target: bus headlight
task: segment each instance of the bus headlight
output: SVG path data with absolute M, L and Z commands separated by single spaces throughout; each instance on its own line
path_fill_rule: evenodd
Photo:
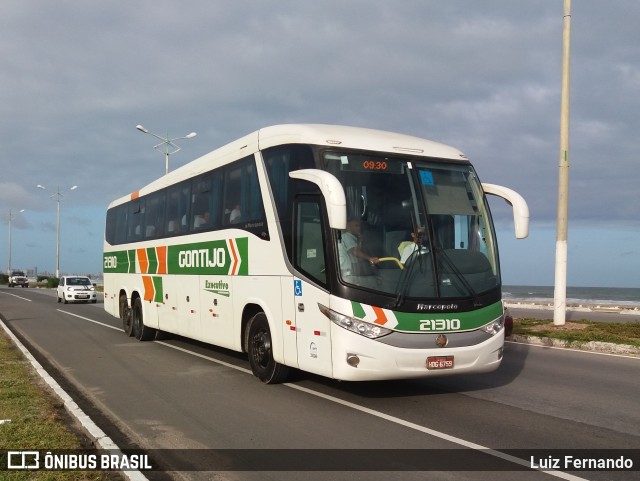
M 363 321 L 359 319 L 344 315 L 330 309 L 325 306 L 318 304 L 320 311 L 334 323 L 343 328 L 368 338 L 375 339 L 389 334 L 393 331 L 383 327 Z
M 481 327 L 480 329 L 485 332 L 492 336 L 497 334 L 503 329 L 504 325 L 504 316 L 500 316 L 500 317 L 489 323 Z

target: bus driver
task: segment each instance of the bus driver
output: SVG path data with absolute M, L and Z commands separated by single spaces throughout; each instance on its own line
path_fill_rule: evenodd
M 347 221 L 346 229 L 342 234 L 339 246 L 340 262 L 340 267 L 343 275 L 363 275 L 363 273 L 372 273 L 365 270 L 361 263 L 366 262 L 373 266 L 379 263 L 379 258 L 371 256 L 364 251 L 361 246 L 361 223 L 360 219 L 356 217 L 352 217 Z

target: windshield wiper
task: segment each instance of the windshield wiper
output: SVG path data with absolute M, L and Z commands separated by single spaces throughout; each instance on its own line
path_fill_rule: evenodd
M 417 249 L 409 258 L 405 265 L 408 264 L 408 268 L 404 269 L 400 278 L 400 282 L 398 284 L 397 293 L 395 301 L 392 305 L 392 308 L 397 308 L 404 304 L 405 299 L 416 264 L 420 264 L 421 269 L 423 264 L 421 257 L 431 255 L 427 252 L 422 252 L 422 249 Z
M 458 280 L 472 297 L 473 299 L 474 307 L 480 307 L 482 304 L 479 300 L 478 295 L 466 278 L 457 267 L 442 247 L 435 246 L 435 251 L 443 260 Z

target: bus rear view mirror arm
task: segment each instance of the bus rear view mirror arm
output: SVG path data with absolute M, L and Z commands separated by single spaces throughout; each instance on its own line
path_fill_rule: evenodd
M 482 187 L 486 195 L 494 195 L 503 198 L 512 206 L 513 210 L 515 230 L 515 237 L 518 239 L 522 239 L 528 237 L 529 223 L 529 209 L 527 204 L 523 197 L 513 190 L 499 185 L 482 183 Z
M 330 228 L 345 230 L 346 228 L 346 199 L 343 187 L 335 176 L 328 172 L 315 169 L 301 169 L 289 173 L 290 178 L 305 180 L 313 183 L 318 186 L 322 193 L 327 207 Z

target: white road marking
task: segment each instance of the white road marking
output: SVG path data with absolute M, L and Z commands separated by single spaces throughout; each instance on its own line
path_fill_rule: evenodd
M 102 322 L 96 321 L 86 317 L 70 312 L 59 309 L 55 309 L 59 312 L 82 319 L 95 324 L 116 330 L 118 330 L 124 332 L 122 328 L 115 326 L 110 325 Z
M 32 300 L 30 299 L 25 298 L 21 296 L 14 294 L 8 292 L 0 291 L 0 293 L 18 298 L 25 301 L 32 302 Z

